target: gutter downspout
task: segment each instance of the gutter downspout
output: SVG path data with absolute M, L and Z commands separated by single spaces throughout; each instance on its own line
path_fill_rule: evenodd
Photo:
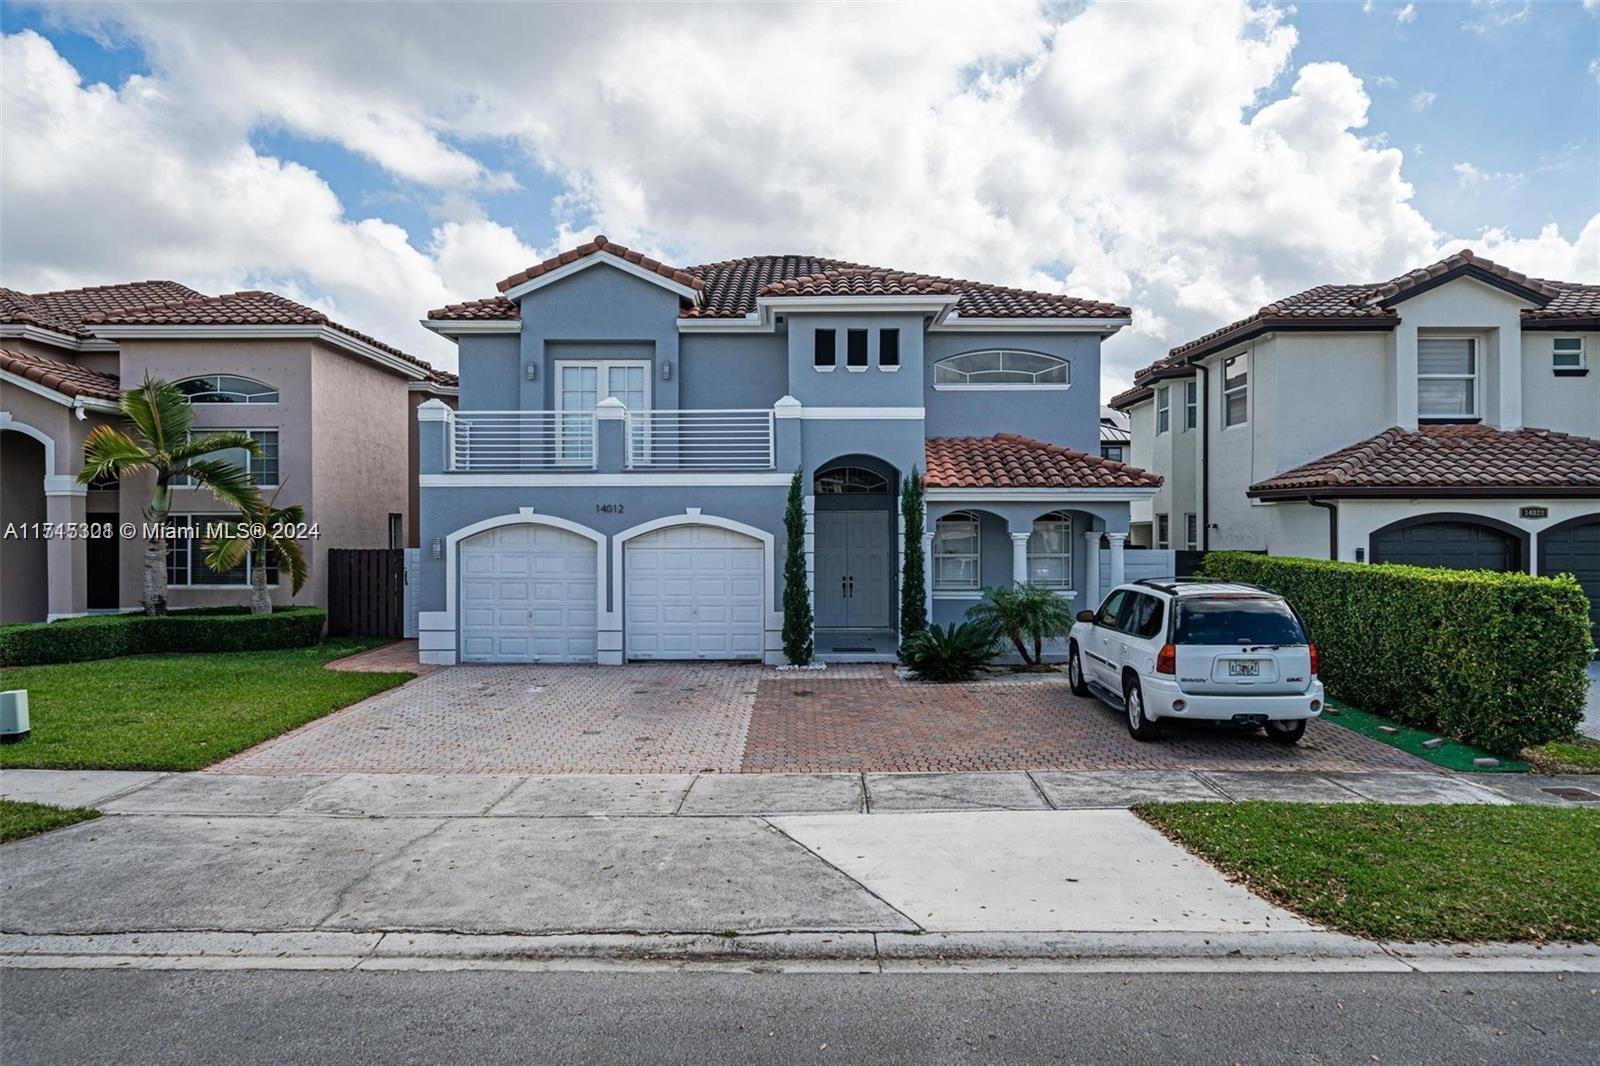
M 1199 411 L 1201 440 L 1202 444 L 1201 451 L 1201 548 L 1202 552 L 1209 551 L 1209 502 L 1210 498 L 1209 485 L 1209 394 L 1207 368 L 1199 362 L 1194 364 L 1199 376 Z
M 1329 559 L 1336 562 L 1339 558 L 1338 527 L 1338 505 L 1336 501 L 1310 499 L 1306 500 L 1310 505 L 1326 509 L 1329 515 Z

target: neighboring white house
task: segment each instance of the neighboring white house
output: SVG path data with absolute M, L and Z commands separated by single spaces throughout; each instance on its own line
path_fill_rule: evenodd
M 1110 402 L 1131 416 L 1132 462 L 1165 478 L 1148 515 L 1134 513 L 1129 542 L 1182 548 L 1262 550 L 1280 555 L 1574 574 L 1600 604 L 1600 286 L 1533 279 L 1464 251 L 1384 283 L 1320 286 L 1265 306 L 1251 316 L 1180 346 L 1136 376 L 1134 386 Z

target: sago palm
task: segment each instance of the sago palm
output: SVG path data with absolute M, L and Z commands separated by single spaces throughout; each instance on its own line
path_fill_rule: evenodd
M 146 615 L 166 613 L 166 525 L 171 505 L 171 486 L 181 478 L 208 489 L 219 499 L 242 511 L 260 509 L 261 497 L 248 471 L 210 455 L 225 450 L 242 449 L 252 456 L 260 456 L 259 444 L 242 431 L 220 431 L 194 435 L 194 414 L 185 395 L 172 384 L 147 377 L 140 387 L 122 392 L 118 406 L 135 431 L 132 435 L 108 424 L 93 429 L 84 442 L 84 464 L 77 480 L 85 485 L 99 478 L 122 478 L 148 471 L 154 475 L 153 491 L 143 510 L 146 540 L 143 571 L 143 599 Z
M 299 593 L 307 578 L 307 560 L 292 532 L 304 522 L 304 509 L 298 504 L 280 508 L 276 503 L 281 487 L 271 500 L 261 502 L 260 507 L 252 512 L 241 510 L 239 520 L 226 523 L 224 532 L 208 540 L 205 562 L 214 571 L 225 572 L 241 565 L 248 557 L 251 561 L 251 612 L 255 614 L 271 614 L 272 604 L 268 589 L 267 575 L 269 563 L 290 575 L 293 593 Z

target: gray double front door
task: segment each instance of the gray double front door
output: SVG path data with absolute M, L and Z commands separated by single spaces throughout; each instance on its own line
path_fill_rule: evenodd
M 880 509 L 868 510 L 819 510 L 815 517 L 815 623 L 818 628 L 861 629 L 890 627 L 892 538 L 889 513 Z

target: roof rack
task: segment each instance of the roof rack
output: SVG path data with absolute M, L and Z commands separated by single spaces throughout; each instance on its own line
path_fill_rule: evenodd
M 1213 585 L 1231 585 L 1272 594 L 1272 590 L 1253 584 L 1235 580 L 1187 577 L 1176 577 L 1172 578 L 1146 578 L 1135 580 L 1133 584 L 1151 587 L 1170 594 L 1175 594 L 1181 586 L 1198 584 Z

